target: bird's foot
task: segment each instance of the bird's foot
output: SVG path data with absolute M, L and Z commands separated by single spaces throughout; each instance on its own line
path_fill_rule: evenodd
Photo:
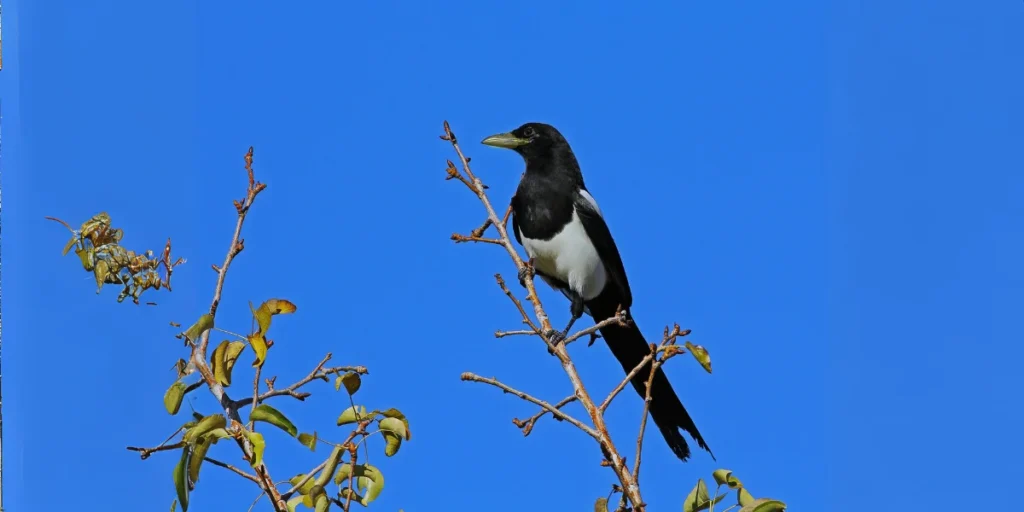
M 548 349 L 549 354 L 554 355 L 553 347 L 555 347 L 562 343 L 567 337 L 567 332 L 561 331 L 557 331 L 553 329 L 549 329 L 544 332 L 545 337 L 550 340 L 551 344 Z
M 601 335 L 595 332 L 590 334 L 590 338 L 587 346 L 589 347 L 593 345 L 596 341 L 602 337 Z
M 525 280 L 528 276 L 531 277 L 535 275 L 535 272 L 533 266 L 533 260 L 531 257 L 530 261 L 524 262 L 524 267 L 518 271 L 518 277 L 520 285 L 525 288 L 526 287 Z

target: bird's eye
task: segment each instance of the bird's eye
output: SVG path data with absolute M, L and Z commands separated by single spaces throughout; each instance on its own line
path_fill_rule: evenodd
M 525 128 L 523 132 L 525 137 L 531 137 L 535 135 L 535 131 L 533 127 L 529 126 Z

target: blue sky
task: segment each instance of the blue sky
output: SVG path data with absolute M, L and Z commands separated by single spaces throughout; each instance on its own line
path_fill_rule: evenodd
M 973 502 L 985 481 L 1012 482 L 1019 473 L 1019 318 L 1024 305 L 1022 174 L 1024 3 L 901 2 L 659 3 L 629 9 L 613 3 L 518 4 L 325 2 L 222 7 L 185 1 L 172 11 L 143 2 L 5 2 L 3 11 L 4 68 L 0 75 L 3 136 L 4 498 L 8 511 L 64 511 L 70 498 L 82 510 L 166 510 L 173 496 L 170 453 L 141 461 L 124 446 L 156 444 L 181 423 L 161 406 L 174 360 L 185 355 L 168 321 L 189 322 L 206 310 L 234 221 L 231 200 L 243 194 L 242 154 L 254 144 L 257 177 L 268 184 L 246 224 L 246 249 L 231 269 L 217 324 L 240 332 L 249 326 L 247 301 L 288 297 L 300 311 L 273 324 L 277 344 L 265 369 L 283 383 L 299 379 L 329 350 L 337 364 L 364 364 L 371 372 L 358 396 L 369 407 L 398 407 L 408 414 L 415 436 L 394 459 L 375 458 L 388 480 L 375 510 L 586 508 L 613 483 L 592 442 L 566 424 L 544 421 L 525 439 L 509 420 L 535 409 L 485 386 L 458 381 L 463 370 L 496 377 L 551 401 L 570 393 L 568 381 L 538 341 L 492 339 L 493 330 L 517 326 L 517 318 L 490 275 L 514 270 L 499 248 L 452 245 L 447 236 L 479 225 L 483 209 L 459 184 L 442 180 L 451 148 L 436 137 L 449 119 L 498 204 L 510 197 L 523 165 L 516 155 L 475 144 L 482 137 L 533 120 L 554 123 L 569 138 L 620 247 L 633 289 L 635 318 L 651 337 L 677 321 L 712 353 L 716 373 L 708 376 L 687 359 L 668 366 L 669 376 L 718 457 L 679 463 L 652 432 L 645 452 L 644 495 L 653 510 L 675 510 L 696 479 L 721 466 L 735 470 L 755 494 L 782 498 L 795 510 L 864 510 L 922 510 L 949 504 L 951 491 Z M 175 292 L 153 294 L 157 308 L 114 303 L 114 289 L 95 296 L 92 279 L 59 251 L 68 233 L 43 215 L 79 222 L 103 209 L 126 231 L 126 246 L 157 249 L 168 236 L 188 263 L 175 274 Z M 192 510 L 243 510 L 256 495 L 254 485 L 210 466 L 193 494 Z M 339 439 L 333 420 L 346 401 L 325 384 L 307 403 L 277 402 L 301 428 Z M 603 344 L 572 349 L 583 378 L 599 396 L 621 379 L 621 370 Z M 279 480 L 311 467 L 323 456 L 270 432 L 266 459 Z M 613 436 L 630 446 L 639 418 L 641 401 L 627 392 L 608 413 Z M 545 289 L 542 294 L 558 324 L 568 316 L 562 297 Z M 198 393 L 194 407 L 212 412 L 211 399 Z M 239 463 L 231 448 L 220 447 L 217 457 Z

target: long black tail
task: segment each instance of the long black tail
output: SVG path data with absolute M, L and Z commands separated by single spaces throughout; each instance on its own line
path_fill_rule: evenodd
M 690 416 L 676 394 L 664 371 L 660 367 L 655 374 L 651 390 L 652 401 L 649 409 L 652 417 L 672 451 L 681 461 L 686 461 L 690 455 L 690 449 L 686 441 L 679 431 L 681 427 L 696 441 L 699 446 L 714 457 Z M 618 360 L 627 374 L 635 368 L 650 352 L 648 343 L 635 323 L 631 322 L 629 326 L 624 327 L 613 324 L 601 329 L 601 334 L 614 355 Z M 646 394 L 646 382 L 651 373 L 649 363 L 631 381 L 632 386 L 643 399 Z M 594 304 L 590 306 L 594 318 L 599 320 L 613 316 L 615 311 L 595 311 L 595 309 L 605 309 Z

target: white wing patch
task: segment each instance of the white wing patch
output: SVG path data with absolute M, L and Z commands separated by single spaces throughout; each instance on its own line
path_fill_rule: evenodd
M 595 198 L 586 190 L 581 188 L 579 192 L 581 196 L 593 209 L 597 214 L 603 218 L 603 215 L 597 203 Z
M 530 239 L 520 234 L 525 249 L 539 271 L 556 278 L 565 283 L 585 300 L 591 300 L 601 293 L 607 281 L 607 273 L 595 247 L 591 242 L 578 215 L 574 210 L 571 221 L 557 234 L 549 240 L 540 240 Z M 592 197 L 586 194 L 588 200 L 593 201 Z

